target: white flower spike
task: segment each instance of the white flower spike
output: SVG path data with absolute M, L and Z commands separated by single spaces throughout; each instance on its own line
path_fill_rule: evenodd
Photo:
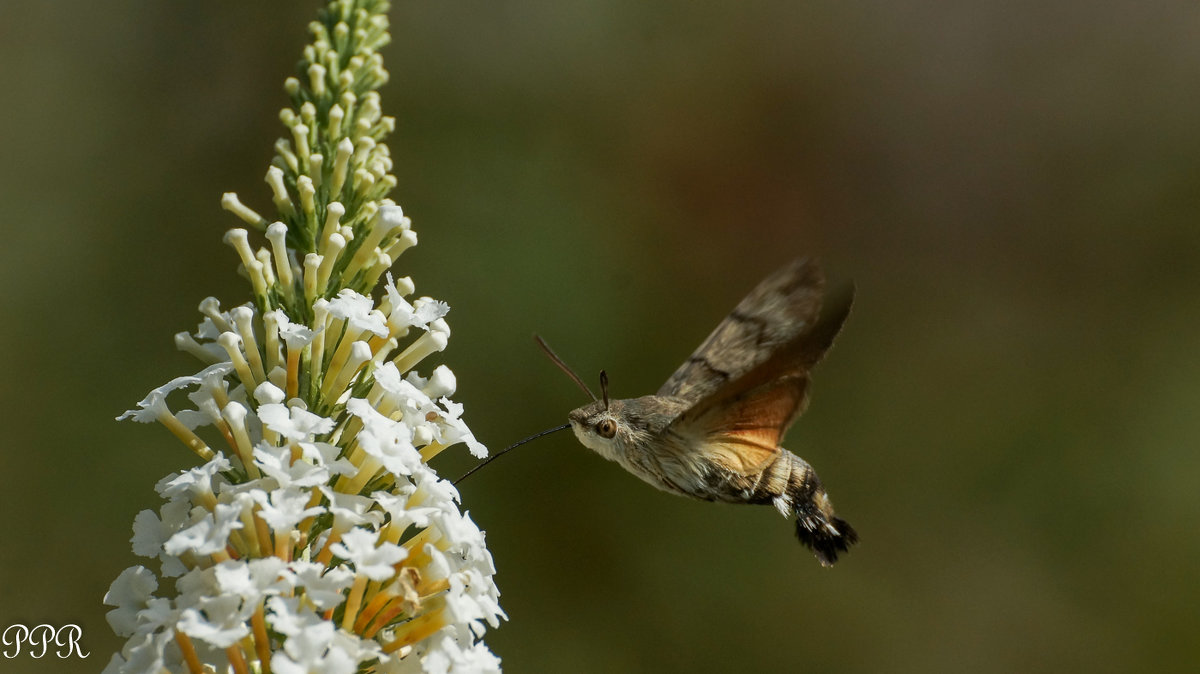
M 158 561 L 158 573 L 139 565 L 122 572 L 105 596 L 111 628 L 128 642 L 103 670 L 108 674 L 165 672 L 290 673 L 497 672 L 501 663 L 479 639 L 504 618 L 483 533 L 459 507 L 459 493 L 427 464 L 432 457 L 454 445 L 480 457 L 487 452 L 463 421 L 463 407 L 449 399 L 458 384 L 447 366 L 428 367 L 425 360 L 446 348 L 450 334 L 446 303 L 413 295 L 413 281 L 390 274 L 392 261 L 417 242 L 410 218 L 385 196 L 396 183 L 386 139 L 395 121 L 382 114 L 377 88 L 388 80 L 378 50 L 389 41 L 386 0 L 330 0 L 311 27 L 313 41 L 304 51 L 303 77 L 285 81 L 293 105 L 279 115 L 286 128 L 267 176 L 272 211 L 252 209 L 230 192 L 221 204 L 241 221 L 225 235 L 250 283 L 251 302 L 225 311 L 214 297 L 200 303 L 203 319 L 194 333 L 175 336 L 176 345 L 202 362 L 201 372 L 172 379 L 119 418 L 162 423 L 205 463 L 166 477 L 155 486 L 164 503 L 135 517 L 133 552 Z

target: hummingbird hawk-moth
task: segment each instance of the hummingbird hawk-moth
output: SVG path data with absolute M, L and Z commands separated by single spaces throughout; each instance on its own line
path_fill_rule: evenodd
M 630 399 L 609 399 L 606 374 L 601 372 L 602 398 L 569 413 L 569 425 L 581 443 L 663 491 L 710 501 L 773 505 L 786 517 L 795 516 L 798 540 L 811 549 L 822 565 L 829 566 L 858 539 L 854 528 L 835 515 L 832 504 L 813 467 L 781 446 L 784 434 L 807 405 L 810 372 L 830 347 L 849 312 L 854 292 L 851 286 L 825 300 L 825 279 L 817 262 L 802 258 L 771 274 L 746 296 L 654 395 Z M 549 354 L 587 391 L 587 387 L 540 341 Z

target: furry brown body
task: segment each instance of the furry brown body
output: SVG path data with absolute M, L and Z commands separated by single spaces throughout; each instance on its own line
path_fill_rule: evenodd
M 753 504 L 772 504 L 786 516 L 795 515 L 797 535 L 827 567 L 858 538 L 851 526 L 835 516 L 831 502 L 811 465 L 781 447 L 783 434 L 806 405 L 810 370 L 830 346 L 849 311 L 852 293 L 839 296 L 822 311 L 824 280 L 817 263 L 800 259 L 770 276 L 751 292 L 654 395 L 622 400 L 599 400 L 571 412 L 568 419 L 577 438 L 585 445 L 661 490 L 704 500 Z

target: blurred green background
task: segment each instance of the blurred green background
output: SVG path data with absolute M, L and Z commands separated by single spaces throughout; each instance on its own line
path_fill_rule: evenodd
M 590 381 L 605 367 L 620 398 L 651 393 L 760 277 L 797 254 L 818 254 L 838 277 L 856 280 L 859 300 L 838 344 L 817 372 L 813 404 L 786 443 L 818 468 L 840 510 L 864 539 L 834 570 L 821 569 L 773 510 L 692 502 L 656 492 L 561 434 L 523 448 L 463 485 L 464 506 L 487 532 L 510 621 L 486 639 L 512 672 L 1132 672 L 1194 672 L 1200 660 L 1200 349 L 1200 114 L 1200 7 L 1196 3 L 978 2 L 399 1 L 394 8 L 385 111 L 399 119 L 392 143 L 401 202 L 422 239 L 395 267 L 452 307 L 449 363 L 474 432 L 494 449 L 561 421 L 583 397 L 531 344 L 539 331 Z M 128 542 L 135 513 L 160 504 L 152 484 L 194 458 L 161 428 L 112 421 L 152 388 L 197 366 L 172 348 L 172 333 L 194 327 L 205 295 L 236 305 L 249 295 L 220 236 L 238 222 L 218 207 L 227 189 L 265 212 L 270 196 L 262 178 L 281 130 L 276 114 L 318 2 L 71 2 L 10 4 L 0 25 L 0 197 L 4 440 L 0 452 L 0 625 L 78 622 L 93 657 L 82 661 L 0 661 L 0 671 L 97 672 L 117 647 L 100 601 L 113 577 L 136 562 Z M 471 462 L 459 451 L 437 466 L 453 476 Z

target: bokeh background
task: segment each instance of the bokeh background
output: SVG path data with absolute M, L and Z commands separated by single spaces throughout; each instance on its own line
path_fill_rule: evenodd
M 399 0 L 394 8 L 385 111 L 396 116 L 397 199 L 412 217 L 422 242 L 397 262 L 423 292 L 450 302 L 453 339 L 441 359 L 455 370 L 472 429 L 494 449 L 561 421 L 582 396 L 531 344 L 539 331 L 590 381 L 605 367 L 619 397 L 651 393 L 757 279 L 798 254 L 818 254 L 837 277 L 858 283 L 858 303 L 837 346 L 817 371 L 814 402 L 786 444 L 814 464 L 864 541 L 833 570 L 821 569 L 773 510 L 691 502 L 654 491 L 560 434 L 523 448 L 462 485 L 465 506 L 488 532 L 510 621 L 487 638 L 510 672 L 1194 672 L 1200 661 L 1200 349 L 1200 6 L 1193 2 L 793 2 Z M 232 305 L 248 297 L 221 233 L 238 222 L 219 208 L 220 193 L 236 189 L 250 205 L 270 207 L 263 176 L 280 129 L 276 114 L 318 2 L 71 1 L 6 5 L 0 28 L 0 254 L 3 441 L 0 445 L 0 625 L 78 622 L 93 656 L 85 661 L 0 661 L 2 672 L 97 672 L 120 644 L 106 626 L 101 598 L 114 576 L 136 562 L 128 542 L 134 514 L 159 505 L 152 484 L 194 459 L 162 429 L 112 421 L 148 390 L 196 365 L 172 348 L 171 334 L 195 326 L 198 301 L 211 294 Z M 471 462 L 461 451 L 438 466 L 455 475 Z

